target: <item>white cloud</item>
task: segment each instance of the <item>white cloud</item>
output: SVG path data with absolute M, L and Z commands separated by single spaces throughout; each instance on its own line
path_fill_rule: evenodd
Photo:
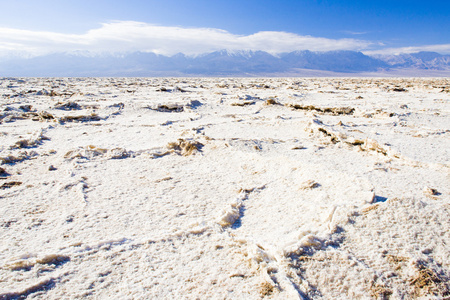
M 103 24 L 100 28 L 90 30 L 83 34 L 65 34 L 61 33 L 14 29 L 8 28 L 0 28 L 0 53 L 7 54 L 14 52 L 26 53 L 30 55 L 40 55 L 48 53 L 66 51 L 117 52 L 144 51 L 167 55 L 172 55 L 180 52 L 189 55 L 195 55 L 223 49 L 232 50 L 262 50 L 273 54 L 298 50 L 324 51 L 339 50 L 363 50 L 374 44 L 368 41 L 353 39 L 332 39 L 299 35 L 285 32 L 267 31 L 260 32 L 250 35 L 236 35 L 220 29 L 204 28 L 190 28 L 161 26 L 138 22 L 128 21 L 117 21 Z
M 82 34 L 69 34 L 8 28 L 0 28 L 0 55 L 28 56 L 36 56 L 49 53 L 62 52 L 73 52 L 77 51 L 93 53 L 113 52 L 118 53 L 137 51 L 152 52 L 167 55 L 172 55 L 180 52 L 189 55 L 195 55 L 224 49 L 231 50 L 261 50 L 274 54 L 299 50 L 323 51 L 342 50 L 351 50 L 362 51 L 366 54 L 389 54 L 410 53 L 422 51 L 433 51 L 445 54 L 450 54 L 450 44 L 432 45 L 372 50 L 371 49 L 383 47 L 383 43 L 376 43 L 364 40 L 350 38 L 342 39 L 333 39 L 300 35 L 292 33 L 276 31 L 263 31 L 248 35 L 237 35 L 223 30 L 211 28 L 193 28 L 161 26 L 146 23 L 130 21 L 117 21 L 103 24 L 99 28 L 90 30 Z
M 414 53 L 418 52 L 423 51 L 437 52 L 441 54 L 450 54 L 450 44 L 436 44 L 438 45 L 433 45 L 413 46 L 409 47 L 389 48 L 377 50 L 362 51 L 366 54 L 370 55 L 377 54 L 392 55 L 396 55 L 404 53 Z

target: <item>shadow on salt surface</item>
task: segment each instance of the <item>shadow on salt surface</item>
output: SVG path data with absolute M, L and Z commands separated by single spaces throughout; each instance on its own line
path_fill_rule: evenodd
M 203 105 L 203 103 L 197 100 L 194 100 L 190 102 L 190 108 L 192 109 L 196 109 Z
M 373 201 L 373 203 L 385 202 L 389 199 L 388 198 L 381 196 L 375 195 Z
M 244 217 L 245 211 L 245 206 L 241 206 L 239 209 L 239 215 L 236 220 L 231 226 L 231 229 L 237 229 L 241 227 L 242 226 L 242 222 L 241 221 L 242 217 Z
M 11 174 L 7 172 L 4 168 L 0 167 L 0 178 L 5 179 L 7 177 L 11 175 Z
M 20 299 L 24 299 L 33 294 L 41 292 L 42 293 L 46 292 L 54 288 L 56 285 L 57 280 L 50 278 L 28 288 L 23 290 L 24 291 L 18 292 L 0 294 L 0 299 L 11 300 Z M 39 295 L 35 295 L 33 296 L 37 296 Z

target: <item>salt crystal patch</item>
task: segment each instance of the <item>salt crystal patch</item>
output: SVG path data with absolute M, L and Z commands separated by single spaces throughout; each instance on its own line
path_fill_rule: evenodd
M 242 205 L 242 200 L 238 199 L 233 202 L 232 202 L 228 208 L 224 210 L 217 220 L 218 224 L 219 224 L 224 227 L 229 226 L 235 223 L 240 216 L 240 208 Z

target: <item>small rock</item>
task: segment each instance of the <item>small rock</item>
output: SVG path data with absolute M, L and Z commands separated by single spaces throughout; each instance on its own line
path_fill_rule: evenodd
M 299 145 L 301 146 L 296 146 L 291 149 L 292 150 L 301 150 L 306 149 L 306 147 Z
M 4 176 L 8 174 L 7 173 L 5 169 L 0 167 L 0 176 Z
M 56 168 L 52 165 L 50 165 L 48 169 L 50 171 L 54 171 L 58 169 Z
M 275 100 L 276 99 L 270 98 L 266 100 L 264 104 L 267 105 L 280 105 L 280 103 Z
M 48 91 L 44 89 L 42 90 L 37 92 L 36 95 L 43 95 L 47 96 L 50 95 L 50 91 L 49 93 Z
M 14 181 L 10 182 L 7 182 L 0 186 L 0 189 L 8 189 L 14 187 L 14 186 L 18 186 L 22 184 L 22 182 Z
M 19 106 L 19 110 L 20 109 L 25 112 L 30 112 L 32 109 L 32 105 L 21 105 L 23 106 Z
M 427 186 L 423 189 L 424 194 L 432 196 L 436 196 L 442 194 L 440 193 L 435 189 Z
M 432 253 L 433 249 L 431 248 L 426 248 L 421 251 L 423 254 L 428 254 Z
M 54 107 L 57 109 L 66 110 L 78 110 L 82 108 L 78 103 L 69 101 L 70 102 L 62 103 L 56 103 L 58 104 Z
M 397 92 L 406 92 L 408 91 L 404 88 L 400 87 L 396 87 L 392 89 L 392 91 Z
M 303 189 L 312 189 L 320 187 L 320 184 L 313 180 L 309 180 L 307 181 L 302 184 L 300 188 Z

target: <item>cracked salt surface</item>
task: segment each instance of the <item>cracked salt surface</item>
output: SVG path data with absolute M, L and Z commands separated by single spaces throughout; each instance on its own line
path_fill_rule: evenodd
M 449 226 L 449 112 L 448 79 L 263 79 L 65 78 L 2 78 L 0 82 L 1 105 L 0 122 L 0 239 L 0 299 L 38 298 L 53 299 L 84 297 L 93 299 L 114 297 L 129 299 L 152 298 L 306 299 L 383 298 L 401 299 L 422 297 L 441 299 L 450 295 Z M 394 92 L 395 86 L 405 91 Z

